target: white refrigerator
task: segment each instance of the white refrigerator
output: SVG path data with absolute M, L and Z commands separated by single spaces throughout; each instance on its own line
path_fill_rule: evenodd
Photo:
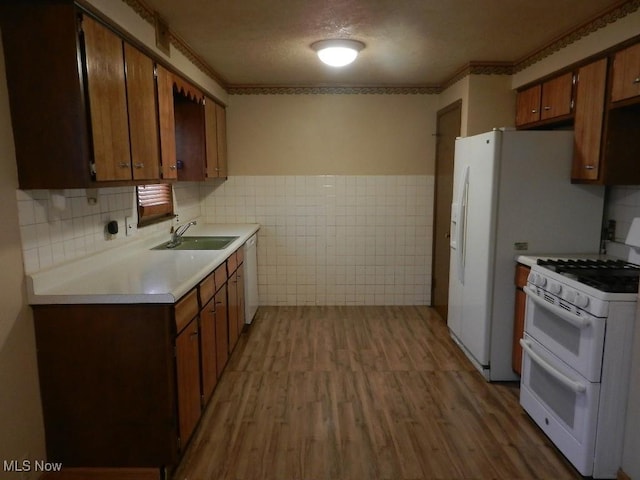
M 447 323 L 452 337 L 479 371 L 490 381 L 518 380 L 511 367 L 515 291 L 514 278 L 517 255 L 597 253 L 599 249 L 603 216 L 604 190 L 603 186 L 570 184 L 570 178 L 573 144 L 573 131 L 529 131 L 495 130 L 490 132 L 455 140 L 454 181 L 450 237 L 451 257 Z

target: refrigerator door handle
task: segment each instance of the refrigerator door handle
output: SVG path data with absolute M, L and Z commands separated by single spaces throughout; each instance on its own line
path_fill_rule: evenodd
M 464 285 L 465 250 L 466 228 L 466 221 L 469 180 L 469 174 L 470 166 L 468 165 L 463 169 L 462 180 L 458 204 L 456 238 L 457 275 L 460 283 Z

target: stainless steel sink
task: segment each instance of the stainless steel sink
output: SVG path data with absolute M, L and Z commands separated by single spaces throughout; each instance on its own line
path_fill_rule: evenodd
M 176 246 L 172 247 L 167 246 L 169 242 L 164 242 L 157 246 L 152 248 L 152 250 L 221 250 L 225 248 L 238 238 L 237 236 L 183 236 L 180 243 Z

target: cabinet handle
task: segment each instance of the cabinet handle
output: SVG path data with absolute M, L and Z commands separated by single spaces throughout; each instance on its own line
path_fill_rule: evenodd
M 548 106 L 546 106 L 545 105 L 544 110 L 547 111 L 551 110 L 552 107 Z
M 125 162 L 120 162 L 119 165 L 120 168 L 129 168 L 130 166 L 130 164 Z
M 177 168 L 177 166 L 176 165 L 173 165 L 169 166 L 169 169 L 172 170 L 176 170 Z
M 640 82 L 640 77 L 636 77 L 633 81 L 632 83 L 635 84 L 639 84 Z
M 537 113 L 538 112 L 537 109 L 533 109 L 532 108 L 531 113 Z
M 140 169 L 144 167 L 144 163 L 138 163 L 134 164 L 135 168 Z
M 585 165 L 584 168 L 588 170 L 592 170 L 596 167 L 592 165 Z

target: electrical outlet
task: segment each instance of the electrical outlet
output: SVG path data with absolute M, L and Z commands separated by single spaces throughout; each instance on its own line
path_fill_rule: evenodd
M 125 217 L 125 230 L 126 236 L 132 236 L 136 234 L 137 232 L 137 224 L 134 218 L 132 217 Z

